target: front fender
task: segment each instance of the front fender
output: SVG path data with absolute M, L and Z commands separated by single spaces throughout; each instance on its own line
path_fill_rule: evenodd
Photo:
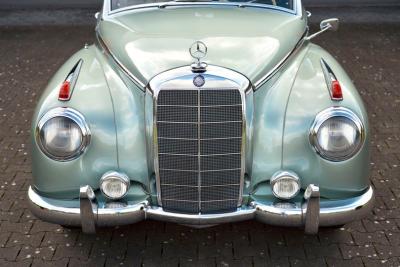
M 369 129 L 367 113 L 361 98 L 351 80 L 337 61 L 328 53 L 318 46 L 310 44 L 308 52 L 303 61 L 299 70 L 288 101 L 283 138 L 282 168 L 292 170 L 299 174 L 302 178 L 302 184 L 303 188 L 312 183 L 320 186 L 322 196 L 330 198 L 350 197 L 358 194 L 369 186 Z M 365 129 L 365 140 L 361 149 L 355 156 L 348 160 L 340 162 L 334 162 L 323 159 L 315 152 L 309 141 L 309 131 L 316 115 L 323 110 L 333 106 L 341 106 L 352 110 L 363 122 Z M 321 57 L 325 60 L 334 72 L 342 87 L 343 101 L 332 101 L 325 80 L 320 63 Z
M 33 183 L 34 187 L 43 194 L 60 198 L 78 197 L 80 186 L 86 184 L 98 189 L 98 181 L 104 172 L 117 167 L 116 130 L 114 119 L 113 104 L 101 64 L 96 55 L 96 48 L 91 46 L 76 53 L 62 66 L 54 76 L 41 96 L 33 116 L 31 133 L 32 151 L 32 161 Z M 91 133 L 91 142 L 85 153 L 75 160 L 64 162 L 52 160 L 42 153 L 36 142 L 36 126 L 41 117 L 47 112 L 55 107 L 71 107 L 83 114 L 89 126 Z M 70 101 L 64 102 L 58 100 L 59 88 L 72 68 L 81 58 L 83 62 L 82 67 Z
M 353 196 L 359 194 L 369 186 L 369 130 L 367 114 L 362 101 L 352 82 L 340 65 L 331 55 L 321 48 L 311 43 L 306 43 L 294 57 L 290 59 L 278 73 L 254 93 L 254 107 L 252 144 L 253 150 L 253 159 L 250 169 L 251 173 L 253 190 L 263 183 L 268 182 L 274 173 L 279 170 L 290 170 L 295 172 L 300 176 L 303 190 L 311 183 L 320 185 L 321 197 L 332 198 L 340 198 Z M 366 133 L 364 143 L 360 151 L 351 159 L 341 162 L 333 162 L 322 159 L 314 150 L 309 141 L 309 132 L 316 115 L 323 110 L 333 106 L 342 106 L 350 109 L 359 116 L 364 125 Z M 332 101 L 326 83 L 320 62 L 321 57 L 327 62 L 337 77 L 342 87 L 344 99 L 340 102 Z

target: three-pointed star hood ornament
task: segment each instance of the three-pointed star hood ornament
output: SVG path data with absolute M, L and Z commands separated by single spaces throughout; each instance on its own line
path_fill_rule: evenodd
M 196 61 L 191 65 L 193 73 L 194 72 L 205 72 L 206 70 L 207 65 L 206 63 L 201 61 L 201 59 L 205 57 L 207 54 L 208 49 L 206 45 L 203 42 L 199 41 L 194 42 L 189 49 L 189 51 L 191 55 Z

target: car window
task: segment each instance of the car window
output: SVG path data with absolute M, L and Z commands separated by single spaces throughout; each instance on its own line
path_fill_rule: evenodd
M 262 4 L 275 6 L 279 7 L 293 10 L 293 0 L 248 0 L 250 1 L 242 0 L 210 0 L 209 2 L 224 2 L 224 3 L 228 2 L 243 3 Z M 145 4 L 157 3 L 168 2 L 168 0 L 111 0 L 111 10 L 114 10 L 131 6 Z M 175 0 L 175 2 L 189 2 L 189 0 Z M 207 0 L 201 0 L 201 2 L 208 2 Z M 196 0 L 192 0 L 190 1 L 196 2 Z

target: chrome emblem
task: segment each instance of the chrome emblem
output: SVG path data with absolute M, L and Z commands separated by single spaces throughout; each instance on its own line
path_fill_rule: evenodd
M 197 42 L 193 43 L 189 50 L 189 51 L 191 55 L 196 61 L 191 65 L 192 71 L 192 72 L 197 73 L 201 73 L 206 71 L 207 65 L 205 62 L 201 62 L 201 59 L 205 57 L 207 54 L 207 47 L 204 43 L 200 41 L 195 41 Z
M 204 58 L 206 56 L 207 52 L 207 47 L 204 43 L 200 41 L 195 41 L 197 42 L 193 43 L 189 50 L 189 51 L 191 55 L 194 59 L 197 59 L 197 62 L 200 62 L 200 59 Z
M 194 77 L 193 80 L 193 84 L 197 87 L 202 87 L 205 83 L 205 79 L 202 75 L 198 75 Z

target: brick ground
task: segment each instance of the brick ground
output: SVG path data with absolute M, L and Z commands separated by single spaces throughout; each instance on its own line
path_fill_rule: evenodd
M 70 230 L 35 219 L 27 209 L 26 192 L 31 179 L 29 140 L 30 119 L 36 102 L 47 81 L 64 60 L 85 43 L 93 41 L 93 28 L 87 27 L 0 28 L 0 213 L 0 266 L 111 266 L 118 265 L 141 266 L 273 266 L 400 266 L 400 139 L 400 95 L 399 91 L 400 49 L 400 24 L 382 25 L 348 25 L 336 34 L 328 33 L 317 41 L 337 56 L 356 83 L 369 111 L 372 131 L 372 181 L 377 193 L 377 203 L 373 214 L 361 221 L 356 221 L 338 229 L 321 229 L 319 236 L 305 236 L 301 230 L 272 227 L 252 221 L 225 225 L 199 230 L 173 224 L 148 221 L 125 227 L 101 230 L 96 236 L 83 235 L 79 230 Z

